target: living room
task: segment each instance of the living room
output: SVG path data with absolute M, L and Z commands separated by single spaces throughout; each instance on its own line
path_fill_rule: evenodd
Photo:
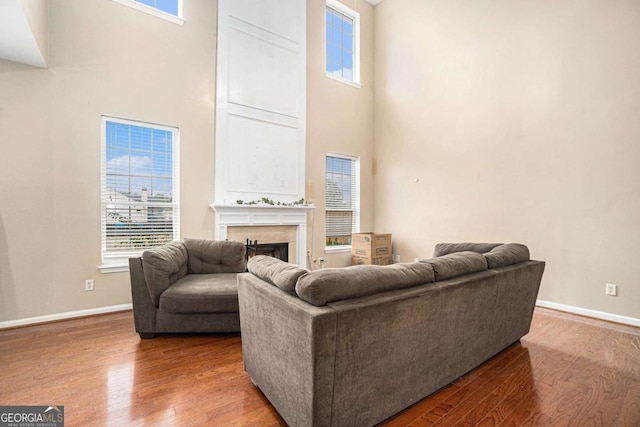
M 306 1 L 306 110 L 304 198 L 316 206 L 308 217 L 307 247 L 313 258 L 323 258 L 329 268 L 350 265 L 350 253 L 327 251 L 325 229 L 325 161 L 328 153 L 358 157 L 360 164 L 359 230 L 393 233 L 393 252 L 402 263 L 431 256 L 436 242 L 522 242 L 530 248 L 532 257 L 548 263 L 538 297 L 539 306 L 640 327 L 639 249 L 640 185 L 638 136 L 640 132 L 640 9 L 635 1 L 611 3 L 596 1 L 560 4 L 549 2 L 425 2 L 414 0 L 383 0 L 374 6 L 363 0 L 344 0 L 345 5 L 358 12 L 360 20 L 360 88 L 328 77 L 325 67 L 325 1 Z M 179 225 L 181 237 L 212 239 L 216 234 L 215 190 L 217 30 L 218 4 L 211 0 L 182 1 L 182 26 L 108 0 L 50 0 L 38 30 L 47 35 L 40 49 L 46 68 L 0 59 L 0 137 L 5 148 L 0 175 L 0 329 L 131 309 L 131 289 L 127 271 L 102 273 L 101 129 L 103 116 L 176 127 L 180 130 Z M 617 284 L 617 295 L 605 295 L 606 284 Z M 38 2 L 11 0 L 26 9 Z M 94 290 L 85 292 L 86 280 L 93 280 Z

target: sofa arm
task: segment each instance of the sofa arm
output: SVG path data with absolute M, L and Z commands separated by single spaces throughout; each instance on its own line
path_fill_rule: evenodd
M 142 259 L 139 257 L 129 259 L 129 269 L 131 284 L 132 301 L 133 305 L 135 329 L 142 338 L 152 337 L 155 330 L 156 313 L 157 309 L 152 300 L 144 276 L 142 264 Z
M 337 315 L 331 307 L 315 307 L 249 273 L 238 274 L 238 289 L 243 357 L 246 371 L 288 424 L 292 426 L 330 426 L 332 409 Z

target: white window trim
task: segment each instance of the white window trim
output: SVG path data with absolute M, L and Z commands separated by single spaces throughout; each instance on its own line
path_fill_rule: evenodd
M 108 273 L 129 272 L 129 258 L 141 256 L 144 250 L 138 251 L 123 252 L 118 254 L 105 254 L 104 243 L 102 239 L 103 219 L 103 209 L 102 190 L 104 187 L 104 181 L 106 177 L 106 125 L 107 121 L 136 126 L 146 125 L 158 129 L 175 132 L 175 139 L 173 142 L 173 152 L 174 164 L 178 167 L 174 179 L 175 197 L 178 202 L 178 207 L 175 213 L 176 219 L 174 235 L 180 237 L 180 184 L 179 180 L 180 174 L 179 168 L 180 162 L 180 132 L 177 126 L 170 126 L 147 122 L 124 119 L 113 116 L 101 115 L 101 181 L 100 192 L 101 244 L 101 254 L 102 264 L 98 266 L 101 273 Z
M 335 153 L 325 153 L 325 164 L 327 156 L 352 160 L 356 162 L 356 198 L 355 202 L 356 208 L 354 211 L 355 217 L 354 226 L 355 230 L 352 230 L 352 234 L 360 232 L 361 197 L 361 176 L 360 157 L 358 156 L 347 155 Z M 351 252 L 351 245 L 327 246 L 325 245 L 324 253 L 332 253 Z M 325 213 L 326 211 L 326 194 L 325 196 Z M 325 225 L 325 241 L 326 239 L 326 223 Z M 325 181 L 326 179 L 326 168 L 325 170 Z
M 340 13 L 347 16 L 353 20 L 354 53 L 354 59 L 353 80 L 348 80 L 338 76 L 336 76 L 326 71 L 327 66 L 326 61 L 326 45 L 325 48 L 325 61 L 324 68 L 327 76 L 333 79 L 350 85 L 357 88 L 361 88 L 360 63 L 360 14 L 336 0 L 327 0 L 326 5 Z M 326 32 L 325 34 L 325 44 L 326 42 Z
M 324 252 L 327 253 L 342 253 L 351 252 L 351 245 L 344 245 L 340 246 L 325 246 L 325 248 Z
M 137 2 L 133 0 L 111 0 L 117 3 L 121 4 L 146 13 L 165 20 L 179 25 L 183 25 L 185 21 L 183 20 L 182 6 L 183 0 L 178 0 L 178 16 L 175 16 L 169 13 L 160 10 L 142 3 Z

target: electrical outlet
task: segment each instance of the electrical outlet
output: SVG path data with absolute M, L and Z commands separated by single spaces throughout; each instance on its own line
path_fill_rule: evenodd
M 400 255 L 398 254 L 394 254 L 393 256 L 394 262 L 399 263 L 400 261 Z
M 90 279 L 86 280 L 85 281 L 85 291 L 93 291 L 94 289 L 94 280 Z
M 605 291 L 606 295 L 615 296 L 617 296 L 617 285 L 615 284 L 611 284 L 607 283 L 606 286 Z

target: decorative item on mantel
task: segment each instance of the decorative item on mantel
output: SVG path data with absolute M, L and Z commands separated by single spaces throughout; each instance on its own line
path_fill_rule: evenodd
M 297 206 L 303 206 L 314 207 L 313 202 L 309 202 L 302 198 L 297 201 L 291 203 L 279 202 L 281 201 L 276 202 L 266 197 L 263 197 L 259 200 L 257 200 L 245 202 L 245 201 L 240 199 L 235 201 L 237 205 L 244 205 L 251 206 L 255 205 L 262 206 L 268 205 L 269 206 L 282 206 L 286 207 Z

